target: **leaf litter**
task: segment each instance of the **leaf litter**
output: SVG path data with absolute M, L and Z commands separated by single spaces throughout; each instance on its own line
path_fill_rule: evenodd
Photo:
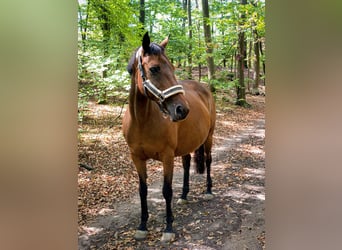
M 224 157 L 219 157 L 218 162 L 213 161 L 212 167 L 213 189 L 215 197 L 213 202 L 204 201 L 199 198 L 203 192 L 205 180 L 203 176 L 193 174 L 190 178 L 189 204 L 185 206 L 174 207 L 176 240 L 166 247 L 180 249 L 214 249 L 227 247 L 237 231 L 249 216 L 241 211 L 250 211 L 252 205 L 264 191 L 264 178 L 256 178 L 256 174 L 250 174 L 249 168 L 264 169 L 264 138 L 256 136 L 249 136 L 224 153 Z M 78 180 L 78 210 L 79 236 L 86 234 L 90 223 L 102 214 L 111 213 L 116 204 L 128 202 L 138 191 L 138 177 L 130 157 L 128 147 L 122 135 L 122 116 L 115 120 L 120 111 L 117 105 L 99 105 L 94 102 L 90 102 L 82 122 L 79 123 L 79 162 L 90 166 L 95 169 L 90 171 L 79 167 Z M 218 93 L 216 97 L 217 113 L 217 121 L 214 137 L 214 148 L 223 145 L 227 138 L 235 138 L 242 131 L 254 125 L 259 120 L 264 120 L 265 96 L 247 96 L 247 101 L 252 104 L 252 108 L 242 108 L 226 102 Z M 147 239 L 141 242 L 132 240 L 137 225 L 130 222 L 114 231 L 105 230 L 98 236 L 92 238 L 87 249 L 151 249 L 164 247 L 159 241 L 164 224 L 157 217 L 152 215 L 149 220 L 149 233 Z M 160 163 L 153 160 L 148 160 L 148 185 L 162 179 L 162 168 Z M 260 225 L 253 225 L 249 227 L 258 229 L 259 234 L 256 238 L 260 248 L 265 248 L 265 238 L 264 223 L 261 219 Z M 175 171 L 181 170 L 181 160 L 178 156 L 175 160 Z M 164 214 L 164 205 L 162 202 L 157 209 L 159 213 Z M 200 248 L 205 246 L 209 248 Z

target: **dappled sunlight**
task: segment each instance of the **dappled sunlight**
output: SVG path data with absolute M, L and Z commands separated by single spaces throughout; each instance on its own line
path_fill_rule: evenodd
M 243 188 L 244 188 L 242 185 L 241 189 L 238 190 L 238 189 L 229 190 L 224 196 L 229 197 L 233 200 L 238 203 L 242 203 L 246 201 L 248 199 L 255 199 L 263 201 L 265 200 L 265 194 L 264 192 L 260 193 L 256 193 L 244 191 Z
M 122 135 L 113 133 L 108 134 L 104 133 L 100 134 L 99 133 L 96 129 L 90 129 L 86 131 L 86 134 L 80 136 L 80 139 L 91 142 L 102 141 L 106 144 L 106 143 L 110 143 L 114 142 L 112 140 L 118 139 L 122 137 L 120 136 Z M 112 142 L 109 142 L 110 141 Z
M 232 121 L 220 121 L 217 123 L 220 123 L 224 126 L 237 126 L 238 124 L 236 122 Z
M 154 197 L 155 198 L 149 198 L 148 201 L 156 203 L 163 204 L 165 203 L 165 201 L 162 197 L 158 198 Z
M 115 116 L 115 114 L 119 114 L 122 108 L 122 113 L 124 113 L 126 109 L 126 107 L 120 108 L 122 107 L 111 105 L 106 105 L 102 104 L 100 105 L 95 102 L 91 101 L 89 101 L 88 104 L 88 109 L 92 111 L 90 113 L 86 112 L 90 117 L 96 117 L 97 119 L 100 118 L 110 115 L 111 116 Z
M 247 151 L 251 153 L 264 155 L 266 153 L 264 151 L 257 147 L 251 147 L 251 149 L 247 150 Z
M 258 186 L 254 185 L 244 184 L 243 187 L 249 190 L 257 192 L 264 192 L 265 190 L 264 186 Z
M 113 209 L 107 208 L 103 208 L 97 213 L 100 215 L 106 215 L 111 213 L 115 210 Z
M 217 165 L 216 163 L 214 167 L 213 165 L 213 171 L 217 172 L 218 173 L 227 169 L 230 165 L 225 164 L 221 163 L 217 163 Z
M 82 226 L 81 229 L 89 236 L 94 235 L 98 233 L 99 233 L 105 229 L 103 228 L 92 227 Z
M 264 167 L 263 169 L 247 168 L 244 168 L 244 169 L 246 173 L 245 175 L 250 178 L 254 178 L 263 179 L 265 178 L 265 171 Z

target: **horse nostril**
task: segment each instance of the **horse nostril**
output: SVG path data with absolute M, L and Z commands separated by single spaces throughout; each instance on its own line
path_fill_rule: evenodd
M 175 111 L 176 109 L 176 114 L 181 114 L 183 111 L 183 107 L 181 105 L 177 105 Z
M 179 104 L 180 105 L 177 105 L 175 109 L 175 113 L 178 117 L 180 119 L 184 119 L 187 115 L 189 111 L 187 108 Z

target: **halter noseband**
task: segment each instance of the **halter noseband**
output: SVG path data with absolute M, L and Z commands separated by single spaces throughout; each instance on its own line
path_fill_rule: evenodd
M 138 66 L 140 73 L 141 76 L 143 80 L 143 84 L 144 90 L 146 97 L 146 90 L 150 92 L 157 99 L 159 104 L 161 104 L 168 98 L 172 96 L 180 93 L 185 94 L 184 90 L 182 85 L 176 85 L 166 89 L 162 91 L 160 90 L 146 77 L 145 72 L 142 65 L 141 48 L 137 51 L 136 56 L 137 60 L 138 58 Z

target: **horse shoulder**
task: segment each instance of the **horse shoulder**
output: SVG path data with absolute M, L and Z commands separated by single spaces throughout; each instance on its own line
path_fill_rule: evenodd
M 122 124 L 122 128 L 123 134 L 126 140 L 127 140 L 127 138 L 129 127 L 131 122 L 131 118 L 129 110 L 127 109 L 125 112 L 124 116 L 123 117 Z

